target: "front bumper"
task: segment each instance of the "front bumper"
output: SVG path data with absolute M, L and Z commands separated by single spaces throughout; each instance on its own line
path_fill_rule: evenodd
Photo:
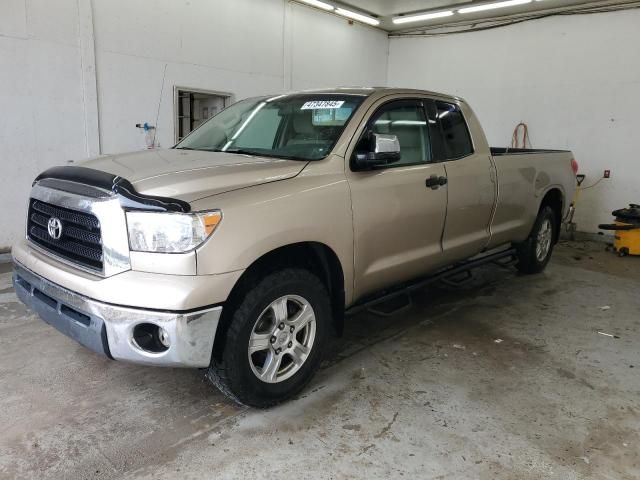
M 97 301 L 73 292 L 51 282 L 16 263 L 13 275 L 13 281 L 16 292 L 21 301 L 34 310 L 44 321 L 81 344 L 97 353 L 114 359 L 149 365 L 183 367 L 207 367 L 210 362 L 217 327 L 222 310 L 221 306 L 188 312 L 166 312 L 123 307 Z M 133 328 L 142 323 L 148 323 L 162 327 L 169 334 L 170 346 L 166 351 L 158 353 L 148 351 L 138 346 L 133 337 Z

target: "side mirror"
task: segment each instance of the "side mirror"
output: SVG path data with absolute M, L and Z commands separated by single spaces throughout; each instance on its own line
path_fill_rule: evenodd
M 401 159 L 400 148 L 400 144 L 396 135 L 392 135 L 371 133 L 370 136 L 369 151 L 356 151 L 354 158 L 355 166 L 360 170 L 368 170 L 394 163 Z

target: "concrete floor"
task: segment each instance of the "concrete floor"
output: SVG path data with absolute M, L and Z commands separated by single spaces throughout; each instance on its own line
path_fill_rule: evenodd
M 561 244 L 545 274 L 519 277 L 512 269 L 482 268 L 474 282 L 463 289 L 431 288 L 415 296 L 412 310 L 388 319 L 365 313 L 349 321 L 345 337 L 336 341 L 321 372 L 299 398 L 267 412 L 236 407 L 204 381 L 199 371 L 148 368 L 102 360 L 50 328 L 17 304 L 6 264 L 0 269 L 0 325 L 0 478 L 276 478 L 304 473 L 306 478 L 548 479 L 640 479 L 640 258 L 618 258 L 596 243 Z

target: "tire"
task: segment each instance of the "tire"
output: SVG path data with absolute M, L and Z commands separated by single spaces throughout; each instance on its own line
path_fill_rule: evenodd
M 331 321 L 330 297 L 324 284 L 312 273 L 304 269 L 288 268 L 268 274 L 247 286 L 238 296 L 239 300 L 233 307 L 221 357 L 213 359 L 206 377 L 225 394 L 240 404 L 261 408 L 270 407 L 291 397 L 302 390 L 311 379 L 319 367 L 329 336 Z M 250 339 L 255 350 L 250 354 Z
M 520 272 L 527 274 L 533 274 L 542 272 L 545 268 L 550 259 L 553 249 L 555 240 L 558 234 L 557 229 L 556 215 L 553 209 L 548 206 L 543 206 L 539 212 L 530 235 L 525 241 L 516 246 L 517 250 L 518 260 L 516 267 Z

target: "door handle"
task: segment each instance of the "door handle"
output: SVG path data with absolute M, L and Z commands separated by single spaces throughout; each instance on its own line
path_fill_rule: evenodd
M 431 175 L 430 177 L 426 179 L 425 183 L 426 187 L 429 187 L 433 190 L 438 189 L 439 187 L 444 185 L 448 183 L 448 181 L 447 177 L 434 175 Z
M 439 183 L 439 179 L 437 175 L 431 175 L 430 177 L 426 179 L 425 183 L 426 187 L 430 187 L 433 190 L 438 189 L 440 185 Z

